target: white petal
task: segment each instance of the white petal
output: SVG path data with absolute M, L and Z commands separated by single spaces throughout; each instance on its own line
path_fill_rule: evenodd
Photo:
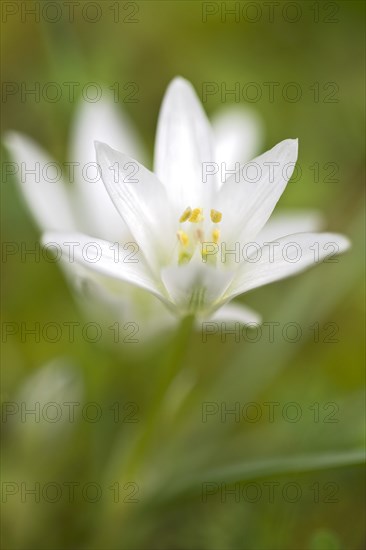
M 101 169 L 103 181 L 112 200 L 150 265 L 155 269 L 159 264 L 170 259 L 176 244 L 176 224 L 173 220 L 164 188 L 155 175 L 136 161 L 102 143 L 96 143 L 97 159 Z
M 238 176 L 234 175 L 223 184 L 218 196 L 218 203 L 215 207 L 223 213 L 222 233 L 222 241 L 229 243 L 238 241 L 247 242 L 253 239 L 265 225 L 283 192 L 292 173 L 297 159 L 298 143 L 296 139 L 288 139 L 281 142 L 265 153 L 242 167 Z
M 113 101 L 113 97 L 103 90 L 103 95 L 101 99 L 95 103 L 87 102 L 80 102 L 77 108 L 73 122 L 72 129 L 70 156 L 74 156 L 81 160 L 88 162 L 95 159 L 95 154 L 94 141 L 107 141 L 113 147 L 142 162 L 146 162 L 146 153 L 134 127 L 126 112 L 122 110 L 120 104 Z
M 228 270 L 220 270 L 202 263 L 191 261 L 190 263 L 182 266 L 174 266 L 163 269 L 161 274 L 163 282 L 172 300 L 180 312 L 185 314 L 194 313 L 205 315 L 209 315 L 215 308 L 215 304 L 225 292 L 233 278 L 233 273 Z
M 258 313 L 247 307 L 243 305 L 236 302 L 231 302 L 226 304 L 216 311 L 214 315 L 209 319 L 213 321 L 224 322 L 238 322 L 242 324 L 257 324 L 257 325 L 261 323 L 261 317 Z
M 324 217 L 322 216 L 321 212 L 314 210 L 286 210 L 272 216 L 261 231 L 255 238 L 255 242 L 261 246 L 266 242 L 270 242 L 288 235 L 291 235 L 296 233 L 320 231 L 324 227 L 325 223 Z
M 69 231 L 75 230 L 76 223 L 73 214 L 68 190 L 61 177 L 62 171 L 62 165 L 53 161 L 48 156 L 34 141 L 23 135 L 11 131 L 5 137 L 5 144 L 17 169 L 16 179 L 19 183 L 22 194 L 35 221 L 42 231 L 50 230 Z M 30 173 L 35 169 L 36 173 Z
M 155 148 L 154 171 L 166 187 L 171 201 L 176 207 L 177 211 L 183 211 L 189 204 L 192 208 L 204 206 L 205 197 L 212 190 L 202 183 L 202 163 L 214 161 L 212 130 L 198 98 L 189 82 L 181 78 L 175 78 L 169 86 L 163 101 L 159 117 Z
M 308 268 L 321 262 L 332 255 L 343 252 L 349 248 L 350 244 L 349 240 L 343 235 L 328 233 L 300 233 L 284 237 L 276 241 L 277 245 L 267 245 L 262 248 L 258 257 L 258 261 L 254 261 L 255 256 L 241 265 L 238 275 L 228 291 L 227 296 L 231 298 L 235 296 L 264 285 L 296 274 Z
M 112 243 L 98 239 L 79 233 L 46 233 L 42 239 L 42 243 L 50 248 L 52 243 L 56 251 L 61 251 L 62 255 L 62 261 L 72 265 L 75 262 L 90 270 L 94 270 L 107 276 L 127 282 L 144 289 L 150 292 L 161 299 L 166 299 L 158 287 L 158 284 L 151 274 L 143 259 L 138 252 L 131 256 L 131 250 L 121 246 L 117 249 Z
M 80 216 L 83 220 L 83 230 L 87 232 L 108 240 L 120 240 L 124 225 L 119 216 L 95 168 L 96 159 L 94 141 L 108 142 L 111 146 L 143 162 L 145 155 L 134 128 L 127 116 L 117 105 L 104 89 L 102 99 L 94 103 L 86 102 L 79 102 L 71 130 L 71 144 L 69 155 L 70 161 L 78 163 L 75 172 L 76 196 L 79 206 Z
M 78 304 L 89 318 L 95 318 L 110 325 L 117 321 L 121 323 L 133 323 L 138 325 L 138 332 L 137 339 L 141 342 L 151 338 L 161 332 L 169 329 L 173 330 L 178 320 L 159 299 L 146 290 L 119 279 L 109 276 L 77 262 L 71 263 L 62 260 L 61 265 L 72 288 L 75 292 Z
M 236 105 L 222 109 L 212 118 L 212 122 L 215 139 L 215 160 L 219 164 L 220 182 L 224 182 L 226 178 L 220 163 L 224 163 L 225 170 L 230 170 L 235 169 L 235 163 L 243 164 L 253 158 L 259 150 L 263 140 L 263 125 L 261 120 L 254 110 L 250 110 Z

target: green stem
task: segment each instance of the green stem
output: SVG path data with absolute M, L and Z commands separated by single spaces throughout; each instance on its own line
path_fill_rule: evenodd
M 151 399 L 146 422 L 141 426 L 141 430 L 131 448 L 126 459 L 119 466 L 119 483 L 123 486 L 125 482 L 138 479 L 137 474 L 147 454 L 148 448 L 155 433 L 163 408 L 168 389 L 182 367 L 185 357 L 188 343 L 195 317 L 190 316 L 183 319 L 180 327 L 174 336 L 168 348 L 164 354 L 156 375 L 157 383 Z M 101 528 L 94 536 L 105 546 L 107 540 L 114 541 L 122 531 L 126 521 L 131 521 L 128 511 L 110 502 L 103 510 L 104 519 L 100 522 Z
M 194 316 L 189 316 L 184 318 L 178 331 L 168 351 L 163 357 L 159 370 L 158 382 L 149 407 L 149 415 L 145 424 L 142 432 L 138 438 L 131 452 L 127 463 L 124 469 L 124 477 L 131 478 L 139 467 L 151 440 L 155 432 L 166 394 L 172 382 L 180 371 L 186 354 L 187 346 L 194 322 Z

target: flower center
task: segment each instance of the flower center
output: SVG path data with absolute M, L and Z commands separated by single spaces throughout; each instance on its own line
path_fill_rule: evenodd
M 180 265 L 188 263 L 191 259 L 196 249 L 197 245 L 201 245 L 201 257 L 207 261 L 207 246 L 203 247 L 201 243 L 218 245 L 220 238 L 220 231 L 218 225 L 222 219 L 222 213 L 213 209 L 210 210 L 210 219 L 212 223 L 208 231 L 210 235 L 209 239 L 205 239 L 204 222 L 205 220 L 202 208 L 195 208 L 187 207 L 179 218 L 180 228 L 177 232 L 177 236 L 179 244 L 178 263 Z M 211 262 L 215 262 L 216 257 L 210 254 Z

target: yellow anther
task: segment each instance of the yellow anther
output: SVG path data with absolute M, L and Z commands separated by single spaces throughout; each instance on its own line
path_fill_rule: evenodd
M 187 246 L 189 242 L 189 238 L 187 234 L 184 231 L 180 230 L 177 232 L 177 236 L 181 244 L 185 247 Z
M 211 241 L 207 236 L 202 224 L 200 222 L 204 222 L 203 208 L 193 208 L 187 207 L 184 211 L 179 219 L 179 223 L 188 222 L 199 224 L 193 229 L 185 231 L 178 229 L 177 236 L 179 242 L 178 251 L 178 265 L 183 265 L 189 263 L 194 255 L 197 245 L 201 248 L 201 255 L 204 262 L 209 262 L 212 267 L 216 265 L 217 258 L 212 252 L 212 248 L 216 248 L 220 240 L 220 229 L 214 229 L 211 225 Z M 211 208 L 210 215 L 211 221 L 215 224 L 221 223 L 222 218 L 222 213 Z M 204 245 L 209 245 L 208 249 Z
M 212 209 L 211 208 L 210 215 L 211 219 L 213 223 L 219 223 L 222 219 L 222 213 L 216 210 Z
M 179 217 L 179 222 L 182 223 L 188 220 L 192 213 L 192 211 L 190 207 L 187 207 L 184 211 L 180 218 Z
M 201 208 L 194 208 L 190 216 L 188 221 L 194 223 L 198 223 L 202 221 L 203 221 L 203 212 Z
M 214 243 L 217 244 L 219 242 L 220 236 L 220 231 L 216 229 L 212 231 L 212 238 Z

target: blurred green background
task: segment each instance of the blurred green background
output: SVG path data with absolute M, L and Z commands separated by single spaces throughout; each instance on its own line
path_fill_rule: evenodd
M 280 202 L 280 208 L 315 208 L 324 212 L 329 230 L 347 234 L 353 247 L 334 264 L 324 264 L 296 277 L 257 290 L 239 299 L 263 314 L 264 322 L 297 323 L 303 328 L 300 340 L 292 344 L 279 334 L 271 344 L 264 330 L 259 342 L 236 341 L 230 336 L 224 344 L 217 335 L 203 343 L 199 332 L 182 341 L 171 331 L 148 343 L 117 345 L 62 339 L 54 343 L 29 337 L 22 341 L 21 333 L 3 337 L 2 385 L 3 417 L 3 547 L 9 549 L 112 549 L 206 550 L 362 549 L 365 543 L 363 524 L 363 477 L 358 450 L 363 446 L 364 420 L 363 208 L 364 150 L 364 2 L 278 2 L 272 22 L 265 2 L 215 2 L 150 0 L 135 2 L 95 2 L 102 15 L 96 23 L 84 19 L 94 17 L 93 7 L 82 15 L 87 2 L 77 2 L 71 23 L 63 1 L 61 21 L 51 23 L 40 12 L 40 22 L 27 15 L 22 22 L 22 5 L 35 2 L 2 2 L 2 82 L 96 82 L 102 86 L 138 84 L 138 102 L 122 104 L 142 136 L 152 158 L 155 128 L 161 99 L 169 81 L 178 74 L 189 79 L 201 97 L 203 82 L 234 84 L 258 83 L 264 95 L 257 101 L 240 100 L 242 105 L 254 109 L 263 120 L 265 134 L 264 151 L 287 137 L 299 137 L 301 180 L 290 183 Z M 3 323 L 79 322 L 97 321 L 83 317 L 57 265 L 42 260 L 22 262 L 18 254 L 3 262 Z M 66 160 L 69 130 L 76 104 L 65 96 L 55 103 L 30 98 L 23 103 L 19 93 L 2 100 L 2 131 L 17 130 L 33 137 L 61 163 Z M 2 240 L 33 245 L 40 235 L 22 201 L 15 180 L 2 179 Z M 80 402 L 72 423 L 64 408 L 60 422 L 22 420 L 12 408 L 22 403 Z M 182 370 L 152 416 L 150 402 L 172 363 Z M 303 95 L 297 103 L 284 100 L 281 91 L 289 81 L 299 83 Z M 209 115 L 226 105 L 216 93 L 204 105 Z M 329 322 L 337 324 L 336 342 L 325 342 Z M 328 181 L 326 163 L 338 163 L 335 181 Z M 238 22 L 231 15 L 221 22 L 222 9 L 240 9 Z M 278 81 L 273 103 L 264 83 Z M 328 82 L 336 84 L 335 102 L 328 102 Z M 298 422 L 288 420 L 296 409 L 286 409 L 292 402 L 300 413 Z M 240 410 L 241 419 L 222 413 L 223 408 Z M 269 403 L 278 403 L 272 422 L 267 412 Z M 83 416 L 79 413 L 86 403 L 98 404 Z M 314 341 L 313 324 L 319 323 L 320 342 Z M 203 498 L 202 486 L 208 482 L 213 494 Z M 39 497 L 24 494 L 24 486 L 38 490 Z M 320 167 L 319 182 L 310 168 L 316 161 Z M 258 408 L 263 415 L 257 421 L 249 420 Z M 268 494 L 270 484 L 277 489 L 272 500 Z M 102 414 L 94 423 L 91 418 L 100 407 Z M 215 12 L 203 21 L 203 9 Z M 202 421 L 209 402 L 212 414 Z M 253 4 L 261 9 L 256 23 Z M 70 499 L 69 486 L 74 483 L 75 495 Z M 319 99 L 314 96 L 314 84 L 319 87 Z M 119 8 L 119 22 L 112 20 Z M 302 492 L 296 499 L 291 489 Z

